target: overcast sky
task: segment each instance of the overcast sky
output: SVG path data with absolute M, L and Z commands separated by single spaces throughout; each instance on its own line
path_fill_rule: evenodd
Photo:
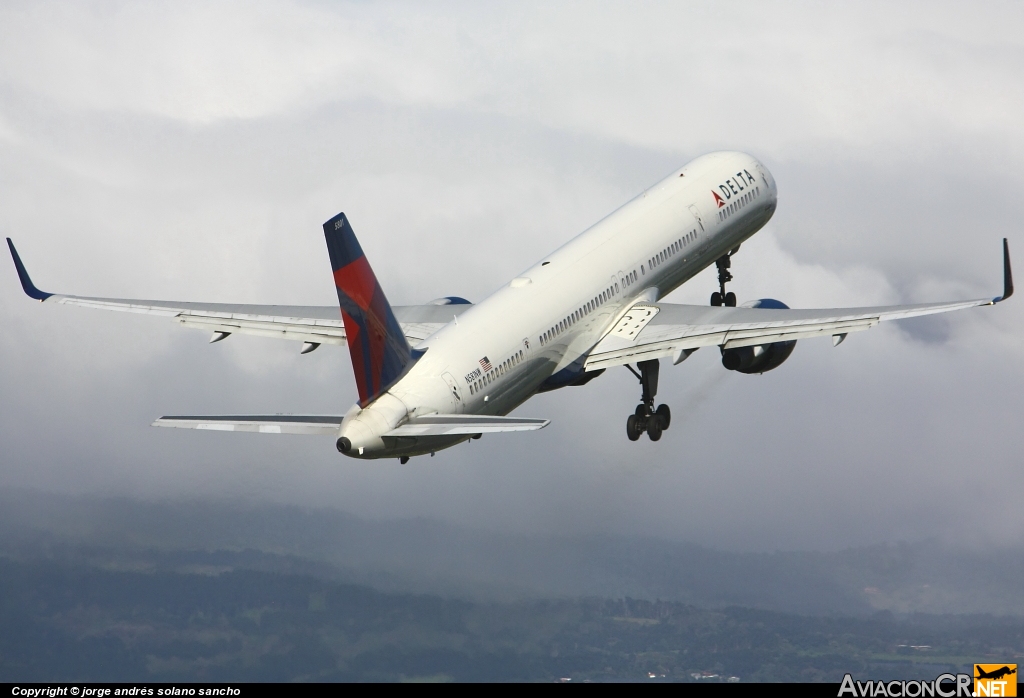
M 776 297 L 796 308 L 934 301 L 997 295 L 1001 288 L 1000 239 L 1005 236 L 1024 270 L 1024 127 L 1024 6 L 1018 3 L 727 3 L 516 4 L 204 3 L 6 2 L 0 5 L 0 234 L 13 237 L 36 283 L 45 290 L 90 295 L 258 303 L 336 304 L 320 224 L 345 210 L 391 302 L 405 305 L 455 293 L 476 301 L 689 159 L 716 149 L 746 150 L 766 163 L 779 185 L 776 217 L 734 258 L 732 287 L 742 299 Z M 624 422 L 640 395 L 635 379 L 620 367 L 588 385 L 536 397 L 516 413 L 553 420 L 541 433 L 496 435 L 400 466 L 396 461 L 361 462 L 340 457 L 329 438 L 203 433 L 148 428 L 153 417 L 173 413 L 344 412 L 356 396 L 347 350 L 330 346 L 300 357 L 295 343 L 239 336 L 209 347 L 207 334 L 162 319 L 40 305 L 22 295 L 12 263 L 0 262 L 0 486 L 148 497 L 225 496 L 329 506 L 372 517 L 430 516 L 470 526 L 538 532 L 636 532 L 734 549 L 833 549 L 849 545 L 936 537 L 963 544 L 1024 545 L 1021 397 L 1024 392 L 1024 299 L 851 336 L 837 349 L 827 340 L 802 340 L 786 365 L 761 377 L 730 374 L 712 348 L 662 372 L 660 399 L 673 407 L 673 426 L 659 443 L 626 441 Z M 716 284 L 707 271 L 669 299 L 704 304 Z

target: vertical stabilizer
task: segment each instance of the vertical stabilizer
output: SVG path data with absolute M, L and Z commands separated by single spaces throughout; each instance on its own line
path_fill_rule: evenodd
M 344 213 L 340 213 L 323 225 L 359 395 L 359 406 L 365 407 L 394 384 L 414 360 L 413 352 L 362 250 Z

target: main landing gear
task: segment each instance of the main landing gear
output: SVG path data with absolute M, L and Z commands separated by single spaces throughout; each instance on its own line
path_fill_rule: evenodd
M 710 301 L 710 305 L 715 306 L 722 306 L 735 307 L 738 302 L 734 293 L 725 291 L 725 284 L 733 279 L 733 277 L 729 270 L 731 263 L 731 256 L 737 252 L 739 248 L 738 246 L 715 261 L 718 269 L 718 278 L 720 286 L 720 290 L 712 293 Z
M 659 405 L 655 410 L 654 401 L 657 390 L 660 364 L 658 359 L 637 362 L 639 373 L 627 364 L 626 366 L 640 381 L 642 388 L 642 401 L 633 414 L 628 417 L 626 425 L 628 440 L 637 441 L 645 430 L 652 441 L 658 441 L 661 437 L 663 431 L 668 429 L 671 421 L 671 414 L 670 409 L 666 404 Z

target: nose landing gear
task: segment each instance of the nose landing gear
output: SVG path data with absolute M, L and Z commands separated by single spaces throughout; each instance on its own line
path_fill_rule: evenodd
M 639 373 L 627 364 L 626 366 L 640 381 L 642 388 L 642 401 L 636 408 L 635 412 L 627 418 L 626 428 L 629 441 L 636 441 L 646 431 L 651 441 L 657 441 L 661 438 L 663 431 L 668 429 L 671 421 L 671 414 L 670 409 L 666 404 L 659 405 L 655 410 L 654 399 L 657 392 L 660 363 L 658 359 L 637 362 Z

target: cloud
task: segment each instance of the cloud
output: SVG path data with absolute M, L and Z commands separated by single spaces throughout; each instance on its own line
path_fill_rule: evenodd
M 687 5 L 495 7 L 339 4 L 77 4 L 6 4 L 0 14 L 0 227 L 15 240 L 38 285 L 49 290 L 99 295 L 325 305 L 334 303 L 319 225 L 345 209 L 391 301 L 410 304 L 453 293 L 476 301 L 688 159 L 716 147 L 743 148 L 763 158 L 780 184 L 776 218 L 735 257 L 733 289 L 744 299 L 772 296 L 798 308 L 994 296 L 1000 288 L 999 237 L 1016 249 L 1022 179 L 1020 8 L 944 6 Z M 157 415 L 179 412 L 344 412 L 355 395 L 346 352 L 329 346 L 301 358 L 292 344 L 238 337 L 207 347 L 205 336 L 156 319 L 36 305 L 21 296 L 12 266 L 0 263 L 0 438 L 6 446 L 0 484 L 144 496 L 231 496 L 336 506 L 372 517 L 429 515 L 479 527 L 539 531 L 626 530 L 737 548 L 831 547 L 938 535 L 955 540 L 1021 543 L 1024 529 L 1013 495 L 1021 486 L 1016 398 L 1024 384 L 1019 304 L 962 312 L 936 326 L 880 327 L 833 348 L 828 341 L 801 341 L 788 364 L 762 377 L 725 373 L 713 348 L 664 371 L 659 398 L 676 409 L 677 421 L 659 444 L 626 442 L 623 423 L 640 393 L 624 368 L 581 387 L 538 396 L 518 411 L 554 420 L 538 434 L 493 436 L 404 466 L 341 460 L 328 440 L 161 431 L 145 426 Z M 672 295 L 675 302 L 705 303 L 716 284 L 709 269 Z

